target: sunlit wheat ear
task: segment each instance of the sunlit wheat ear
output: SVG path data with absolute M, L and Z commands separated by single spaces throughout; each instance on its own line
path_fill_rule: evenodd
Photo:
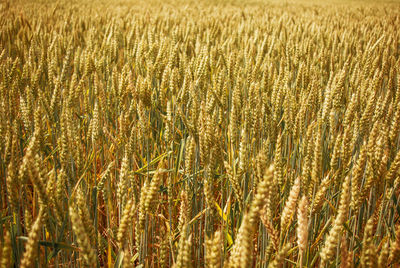
M 267 213 L 263 213 L 261 216 L 261 220 L 266 229 L 268 234 L 272 241 L 270 245 L 272 245 L 274 250 L 277 251 L 279 248 L 279 244 L 280 240 L 279 235 L 279 230 L 277 230 L 275 229 L 267 215 Z
M 85 263 L 90 266 L 95 265 L 96 265 L 97 261 L 96 260 L 96 255 L 95 251 L 90 243 L 90 238 L 85 229 L 84 224 L 84 223 L 81 218 L 78 214 L 73 207 L 73 205 L 69 205 L 69 214 L 72 226 L 73 231 L 74 233 L 83 257 Z
M 250 255 L 252 252 L 251 238 L 253 229 L 253 227 L 250 222 L 249 215 L 250 214 L 246 214 L 243 219 L 234 245 L 232 251 L 229 261 L 229 267 L 248 267 L 251 263 Z
M 280 134 L 277 139 L 274 157 L 274 166 L 276 179 L 280 188 L 283 184 L 283 172 L 282 153 L 282 138 L 283 134 Z
M 14 161 L 10 161 L 10 163 L 8 167 L 8 172 L 6 180 L 7 189 L 8 195 L 8 199 L 10 203 L 11 207 L 13 211 L 18 210 L 18 199 L 19 193 L 18 195 L 19 183 L 18 185 L 19 180 L 15 163 Z
M 284 245 L 279 251 L 275 257 L 275 258 L 268 266 L 268 268 L 275 268 L 282 267 L 284 264 L 287 253 L 291 247 L 292 246 L 288 243 L 289 244 Z
M 140 242 L 140 236 L 143 232 L 144 228 L 146 213 L 145 205 L 147 196 L 147 192 L 149 187 L 147 181 L 145 181 L 145 182 L 141 189 L 139 202 L 138 215 L 138 224 L 136 224 L 135 229 L 136 243 L 136 247 L 139 248 Z
M 390 263 L 398 263 L 400 260 L 400 226 L 399 224 L 396 228 L 396 238 L 394 242 L 394 243 L 391 244 L 390 249 L 390 254 L 389 259 Z
M 340 245 L 341 263 L 342 264 L 340 264 L 342 268 L 350 268 L 352 265 L 352 254 L 349 252 L 348 247 L 347 239 L 345 235 L 342 235 Z
M 7 230 L 4 236 L 4 241 L 1 246 L 1 253 L 0 266 L 1 268 L 5 268 L 9 267 L 11 262 L 12 256 L 12 247 L 11 243 L 10 232 Z
M 41 208 L 31 229 L 29 233 L 25 251 L 21 262 L 21 267 L 28 268 L 26 267 L 31 267 L 35 264 L 34 263 L 37 258 L 37 248 L 41 232 L 41 228 L 43 227 L 44 215 L 44 210 Z
M 373 113 L 376 103 L 376 93 L 373 91 L 371 94 L 371 95 L 368 100 L 367 105 L 362 115 L 361 120 L 361 128 L 360 133 L 361 131 L 361 135 L 365 135 L 370 128 L 372 120 Z
M 307 130 L 307 133 L 304 139 L 303 144 L 303 151 L 305 156 L 303 158 L 302 176 L 304 180 L 308 181 L 311 179 L 312 161 L 314 153 L 314 146 L 313 129 L 313 125 L 315 124 L 310 124 Z M 306 186 L 311 189 L 310 184 Z M 309 192 L 309 196 L 311 196 Z
M 359 157 L 355 165 L 352 170 L 351 194 L 351 202 L 350 204 L 352 209 L 357 210 L 361 202 L 361 194 L 360 192 L 361 180 L 364 174 L 365 166 L 365 165 L 367 161 L 367 147 L 364 143 L 360 150 Z
M 394 116 L 391 122 L 390 129 L 389 137 L 391 142 L 391 144 L 396 144 L 396 138 L 400 137 L 399 136 L 400 130 L 400 101 L 396 104 L 397 103 L 394 103 L 395 111 Z M 400 99 L 400 97 L 398 98 Z
M 182 229 L 181 235 L 179 241 L 178 253 L 175 264 L 173 266 L 174 268 L 178 268 L 191 267 L 191 249 L 192 239 L 191 235 L 188 234 L 188 227 L 186 224 Z
M 265 169 L 264 175 L 262 180 L 259 184 L 257 188 L 258 188 L 253 200 L 250 206 L 249 215 L 249 220 L 251 224 L 255 224 L 258 220 L 259 216 L 262 215 L 264 206 L 265 206 L 270 198 L 271 185 L 272 185 L 274 177 L 274 165 L 270 165 L 269 167 Z
M 258 190 L 250 206 L 250 211 L 243 217 L 242 223 L 238 232 L 238 235 L 232 250 L 232 253 L 229 262 L 230 267 L 246 267 L 251 264 L 251 258 L 249 258 L 253 249 L 253 246 L 251 242 L 251 237 L 256 229 L 254 229 L 259 217 L 262 213 L 262 209 L 265 205 L 268 198 L 269 187 L 273 178 L 274 165 L 272 165 L 266 169 L 264 175 L 263 180 L 259 183 Z
M 352 128 L 350 127 L 346 127 L 343 134 L 343 140 L 341 150 L 341 159 L 343 167 L 342 168 L 342 175 L 345 175 L 351 163 L 351 153 L 352 155 L 351 147 L 351 143 L 353 132 Z
M 55 187 L 55 194 L 54 192 L 55 200 L 58 204 L 58 208 L 62 211 L 58 211 L 61 213 L 64 208 L 64 203 L 63 203 L 65 196 L 65 191 L 67 187 L 66 186 L 68 182 L 68 178 L 66 173 L 64 169 L 59 170 L 59 171 Z
M 229 133 L 231 141 L 232 142 L 236 142 L 238 138 L 239 134 L 240 116 L 239 110 L 240 108 L 240 93 L 239 89 L 235 89 L 232 96 L 232 106 L 230 111 L 229 126 Z
M 39 156 L 37 154 L 31 158 L 33 159 L 28 160 L 31 161 L 30 164 L 31 173 L 30 174 L 30 178 L 32 182 L 35 186 L 38 194 L 40 203 L 45 207 L 49 206 L 50 202 L 49 194 L 46 189 L 45 183 L 46 179 L 43 173 L 44 171 L 45 170 L 40 168 L 42 162 Z M 46 216 L 46 212 L 45 210 L 45 214 Z
M 289 226 L 291 219 L 292 218 L 294 214 L 296 209 L 298 196 L 300 191 L 300 177 L 297 177 L 290 191 L 289 196 L 286 202 L 283 210 L 281 216 L 281 229 L 284 230 Z
M 390 183 L 394 181 L 394 179 L 399 172 L 400 166 L 400 150 L 399 150 L 396 155 L 390 166 L 390 168 L 388 172 L 386 174 L 385 179 Z
M 365 227 L 363 241 L 363 248 L 361 258 L 361 264 L 365 267 L 377 267 L 377 261 L 378 261 L 376 249 L 375 245 L 373 243 L 373 238 L 374 220 L 372 216 L 367 222 L 366 226 Z
M 303 260 L 304 255 L 307 248 L 308 238 L 309 211 L 308 210 L 308 201 L 306 196 L 303 196 L 300 201 L 297 213 L 297 217 L 298 221 L 297 226 L 297 243 L 299 248 L 300 262 L 300 266 L 302 266 Z
M 221 267 L 222 243 L 222 235 L 220 231 L 216 231 L 218 232 L 215 232 L 212 238 L 207 238 L 205 244 L 206 242 L 206 257 L 205 255 L 206 263 L 206 267 L 212 268 L 216 268 Z
M 152 179 L 149 183 L 146 181 L 141 190 L 139 203 L 138 216 L 138 223 L 136 226 L 135 234 L 137 243 L 139 243 L 141 234 L 144 230 L 144 227 L 147 213 L 149 213 L 155 202 L 159 188 L 159 186 L 165 173 L 166 173 L 165 166 L 165 160 L 160 162 L 158 167 Z
M 118 230 L 117 237 L 118 244 L 120 248 L 123 248 L 126 238 L 125 236 L 129 227 L 129 222 L 133 220 L 133 215 L 135 211 L 135 205 L 134 205 L 132 200 L 129 200 L 126 205 L 123 212 Z
M 320 209 L 322 205 L 324 200 L 324 196 L 330 183 L 331 179 L 330 175 L 328 174 L 321 182 L 314 197 L 313 203 L 312 212 L 315 213 Z
M 339 205 L 338 209 L 338 213 L 333 223 L 333 226 L 326 237 L 324 245 L 321 251 L 321 265 L 323 266 L 328 263 L 329 263 L 330 259 L 334 257 L 335 251 L 334 253 L 335 248 L 339 242 L 339 238 L 342 228 L 342 226 L 346 218 L 349 205 L 349 189 L 350 179 L 348 175 L 344 180 L 342 187 L 342 191 Z
M 248 148 L 247 150 L 248 142 L 246 130 L 246 125 L 245 125 L 242 130 L 241 133 L 241 137 L 239 147 L 239 160 L 238 173 L 239 175 L 244 174 L 247 168 L 248 159 L 247 158 L 247 154 Z
M 242 202 L 243 197 L 241 196 L 243 195 L 242 190 L 240 183 L 240 177 L 236 174 L 234 172 L 231 166 L 225 161 L 224 164 L 229 181 L 231 183 L 235 195 L 238 200 L 239 204 L 243 203 Z
M 386 267 L 388 266 L 389 254 L 390 254 L 389 249 L 389 244 L 387 241 L 383 246 L 383 247 L 379 255 L 378 263 L 378 267 L 381 268 Z
M 87 201 L 84 191 L 80 188 L 79 188 L 76 193 L 76 198 L 77 212 L 81 219 L 84 224 L 84 228 L 90 240 L 89 242 L 93 245 L 95 244 L 96 238 L 95 230 L 92 218 L 91 217 L 90 213 L 87 207 Z
M 127 193 L 127 191 L 129 184 L 128 171 L 129 173 L 129 161 L 127 153 L 125 153 L 123 158 L 122 160 L 121 167 L 119 175 L 119 181 L 117 191 L 117 196 L 121 203 L 122 204 L 123 204 Z
M 309 195 L 311 196 L 314 189 L 318 184 L 320 180 L 322 168 L 322 153 L 323 143 L 322 145 L 323 139 L 322 126 L 321 119 L 318 119 L 316 130 L 317 131 L 315 140 L 314 149 L 314 155 L 312 165 L 311 178 L 311 182 L 312 182 L 309 186 Z
M 47 179 L 46 188 L 46 192 L 48 193 L 50 204 L 49 204 L 54 210 L 57 221 L 61 222 L 63 218 L 63 214 L 61 205 L 60 204 L 56 198 L 56 174 L 54 169 L 53 169 L 45 176 L 49 179 Z
M 342 147 L 342 143 L 343 135 L 341 132 L 337 137 L 334 145 L 332 154 L 330 164 L 331 169 L 336 169 L 338 168 L 338 164 L 340 156 L 340 148 Z
M 169 239 L 168 234 L 165 227 L 161 227 L 160 246 L 159 253 L 160 259 L 159 263 L 161 267 L 164 267 L 168 261 L 169 253 Z
M 96 100 L 94 107 L 92 123 L 93 128 L 92 129 L 92 135 L 91 137 L 93 145 L 99 137 L 100 133 L 100 114 L 99 105 L 97 101 Z
M 111 175 L 113 167 L 115 166 L 115 162 L 114 161 L 110 163 L 109 163 L 105 171 L 102 173 L 97 185 L 97 188 L 99 192 L 102 191 L 104 191 L 105 186 Z
M 195 154 L 196 144 L 194 138 L 191 136 L 190 135 L 187 139 L 186 143 L 185 152 L 185 171 L 188 175 L 192 173 L 193 165 L 195 158 Z
M 351 98 L 350 103 L 349 103 L 345 114 L 344 117 L 343 125 L 348 127 L 353 119 L 353 118 L 357 104 L 358 104 L 358 94 L 354 92 Z
M 181 203 L 179 215 L 179 221 L 178 219 L 179 224 L 178 229 L 182 231 L 182 227 L 189 221 L 189 215 L 190 215 L 188 195 L 185 189 L 181 191 Z
M 254 165 L 256 170 L 255 174 L 256 176 L 255 187 L 257 187 L 257 185 L 261 180 L 263 178 L 263 174 L 266 168 L 268 163 L 268 159 L 265 146 L 263 147 L 257 155 L 254 161 Z

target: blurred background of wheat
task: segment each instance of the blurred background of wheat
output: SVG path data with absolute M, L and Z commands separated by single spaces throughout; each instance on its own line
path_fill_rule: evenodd
M 294 267 L 398 267 L 400 259 L 400 30 L 400 4 L 395 1 L 276 1 L 156 1 L 18 1 L 0 2 L 0 267 Z

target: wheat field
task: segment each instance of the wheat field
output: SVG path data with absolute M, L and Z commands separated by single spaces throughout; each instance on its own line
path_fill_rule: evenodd
M 322 1 L 156 0 L 64 1 L 2 0 L 0 7 L 0 267 L 269 267 L 400 267 L 400 3 L 395 1 Z

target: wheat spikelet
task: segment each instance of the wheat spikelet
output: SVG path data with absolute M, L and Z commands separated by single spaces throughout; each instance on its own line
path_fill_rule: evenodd
M 281 229 L 284 230 L 289 226 L 290 222 L 291 219 L 296 209 L 297 201 L 300 190 L 300 179 L 301 178 L 297 177 L 290 191 L 288 199 L 285 204 L 284 208 L 281 215 Z
M 390 250 L 389 261 L 394 264 L 399 262 L 400 260 L 400 226 L 398 225 L 396 229 L 396 239 L 394 243 L 392 245 L 391 243 Z
M 172 266 L 175 268 L 191 267 L 191 236 L 186 235 L 188 231 L 188 227 L 189 226 L 185 225 L 182 230 L 180 239 L 179 240 L 178 256 L 177 256 L 175 264 Z
M 37 248 L 41 231 L 40 230 L 43 226 L 44 216 L 44 212 L 43 208 L 40 208 L 39 213 L 37 216 L 35 221 L 30 231 L 28 236 L 28 240 L 26 245 L 26 249 L 22 258 L 21 265 L 24 268 L 33 266 L 36 258 L 37 258 Z
M 283 172 L 282 153 L 282 138 L 283 134 L 279 135 L 277 140 L 276 145 L 274 157 L 274 166 L 276 179 L 278 183 L 279 187 L 283 185 Z
M 118 199 L 123 203 L 126 195 L 127 194 L 127 190 L 129 183 L 128 175 L 129 167 L 128 168 L 129 162 L 127 153 L 125 153 L 123 158 L 122 160 L 119 178 L 119 182 L 117 192 Z
M 324 196 L 329 185 L 331 179 L 329 175 L 327 175 L 321 182 L 319 188 L 314 197 L 312 211 L 314 214 L 322 205 L 323 200 L 324 202 Z
M 16 170 L 15 161 L 10 161 L 8 168 L 8 172 L 6 180 L 7 186 L 8 199 L 10 203 L 11 207 L 14 211 L 18 209 L 18 195 L 19 197 L 18 190 L 19 186 L 18 185 L 18 178 Z
M 362 254 L 361 259 L 361 265 L 364 267 L 377 267 L 377 254 L 375 245 L 373 243 L 373 237 L 374 219 L 370 218 L 368 221 L 364 231 L 363 246 Z
M 381 268 L 386 267 L 388 266 L 389 252 L 389 247 L 388 243 L 385 243 L 379 255 L 378 263 L 378 267 Z
M 353 168 L 352 173 L 351 194 L 351 201 L 350 205 L 352 209 L 356 210 L 359 206 L 361 202 L 361 196 L 360 192 L 361 180 L 364 174 L 365 165 L 367 161 L 367 147 L 364 143 L 361 147 L 358 160 Z
M 287 244 L 281 248 L 275 258 L 274 261 L 269 264 L 268 267 L 271 268 L 283 267 L 284 265 L 284 260 L 286 256 L 286 255 L 289 250 L 291 246 L 290 244 Z
M 386 174 L 385 179 L 390 182 L 389 183 L 393 182 L 394 179 L 398 173 L 398 171 L 400 167 L 400 150 L 399 150 L 396 155 L 390 166 L 390 167 L 387 173 Z
M 129 221 L 132 219 L 134 211 L 135 211 L 135 207 L 132 201 L 133 200 L 129 200 L 126 205 L 123 212 L 118 230 L 117 237 L 118 244 L 120 248 L 123 248 L 124 242 L 126 241 L 124 235 L 125 237 L 128 227 Z
M 139 240 L 139 234 L 143 231 L 146 214 L 149 212 L 157 196 L 158 188 L 161 181 L 163 177 L 165 163 L 163 160 L 159 165 L 157 170 L 149 184 L 145 184 L 142 188 L 139 205 L 139 220 L 136 233 L 137 240 Z
M 250 221 L 250 217 L 247 213 L 243 218 L 234 246 L 233 246 L 231 255 L 229 261 L 229 267 L 248 267 L 251 263 L 250 257 L 252 249 L 251 240 L 253 230 L 253 226 Z
M 242 203 L 243 198 L 242 195 L 242 189 L 240 184 L 240 180 L 238 175 L 234 173 L 234 172 L 231 166 L 225 161 L 224 164 L 229 180 L 232 185 L 235 195 L 238 200 L 239 203 Z
M 267 168 L 266 168 L 264 173 L 263 180 L 259 183 L 256 195 L 255 195 L 250 207 L 249 216 L 249 220 L 252 225 L 256 223 L 256 221 L 261 214 L 263 209 L 266 204 L 267 200 L 270 199 L 269 192 L 272 190 L 270 189 L 274 175 L 274 165 L 271 165 Z
M 343 268 L 350 268 L 352 265 L 351 257 L 352 259 L 352 257 L 349 251 L 348 250 L 348 245 L 347 240 L 345 235 L 342 235 L 340 249 L 341 253 L 341 260 L 340 267 Z
M 342 194 L 340 199 L 339 210 L 332 227 L 325 241 L 324 246 L 321 251 L 321 266 L 324 266 L 334 255 L 334 250 L 338 243 L 339 236 L 341 231 L 343 222 L 345 221 L 348 208 L 349 204 L 349 188 L 350 178 L 346 177 L 343 183 L 342 188 Z
M 396 198 L 400 195 L 399 158 L 400 95 L 398 3 L 383 0 L 378 3 L 350 1 L 327 4 L 296 0 L 290 4 L 261 1 L 198 1 L 195 6 L 178 0 L 162 1 L 158 0 L 120 3 L 116 0 L 52 3 L 7 0 L 0 3 L 0 167 L 1 217 L 2 267 L 23 265 L 75 266 L 202 267 L 322 266 L 394 266 L 398 265 L 397 205 Z M 20 244 L 34 231 L 38 207 L 42 212 L 42 227 L 28 243 L 35 245 L 34 253 L 25 258 Z M 286 246 L 295 243 L 297 247 L 289 251 Z
M 308 233 L 308 221 L 309 223 L 308 214 L 308 201 L 306 196 L 303 196 L 299 204 L 297 216 L 298 220 L 297 231 L 297 243 L 299 248 L 300 262 L 300 266 L 302 266 L 303 261 L 303 257 L 307 247 Z
M 69 213 L 71 221 L 73 231 L 74 231 L 76 238 L 77 241 L 82 253 L 85 263 L 89 266 L 96 265 L 97 261 L 96 260 L 96 256 L 95 251 L 89 241 L 90 241 L 90 237 L 89 236 L 86 232 L 84 223 L 83 223 L 81 218 L 72 206 L 70 204 L 69 209 Z
M 206 239 L 206 257 L 205 255 L 206 262 L 206 266 L 210 268 L 216 268 L 221 267 L 221 249 L 222 235 L 220 231 L 218 231 L 214 233 L 213 238 L 210 238 Z
M 11 258 L 12 260 L 11 254 L 12 250 L 11 245 L 10 231 L 6 231 L 3 244 L 1 246 L 1 255 L 0 267 L 2 268 L 6 268 L 10 267 L 11 263 Z
M 84 193 L 82 189 L 81 188 L 77 190 L 76 198 L 77 212 L 83 223 L 85 223 L 84 226 L 85 231 L 89 238 L 91 243 L 94 244 L 95 238 L 96 240 L 95 230 L 91 216 L 87 206 L 86 198 L 84 197 Z

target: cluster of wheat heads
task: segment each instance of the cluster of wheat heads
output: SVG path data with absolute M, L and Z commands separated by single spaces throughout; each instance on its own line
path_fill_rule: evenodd
M 400 260 L 400 6 L 396 4 L 351 4 L 275 3 L 227 1 L 83 1 L 18 1 L 0 2 L 0 265 L 6 267 L 268 267 L 359 267 L 396 267 Z

